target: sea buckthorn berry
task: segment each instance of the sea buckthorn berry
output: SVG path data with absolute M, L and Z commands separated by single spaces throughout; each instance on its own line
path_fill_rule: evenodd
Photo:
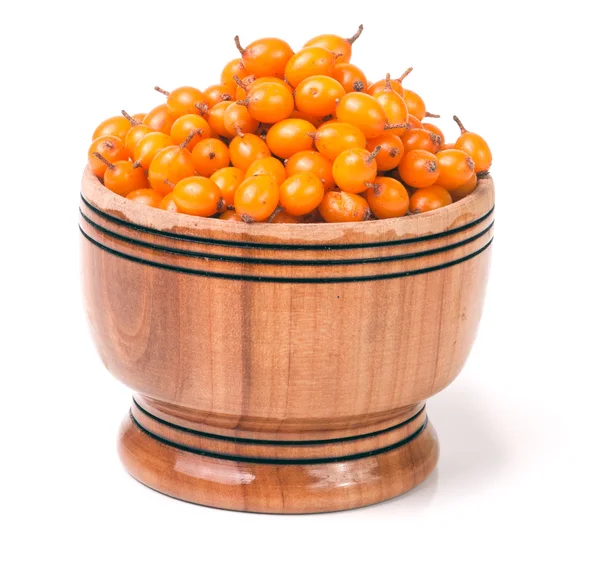
M 234 196 L 237 189 L 244 179 L 244 172 L 238 168 L 232 167 L 224 167 L 214 172 L 209 178 L 220 188 L 224 201 L 227 206 L 233 206 L 234 202 Z
M 177 88 L 170 92 L 164 90 L 159 87 L 155 87 L 155 90 L 167 96 L 166 106 L 170 114 L 176 118 L 186 114 L 199 113 L 198 106 L 206 103 L 206 99 L 202 91 L 194 87 L 185 86 Z
M 465 184 L 460 187 L 456 189 L 448 190 L 454 203 L 464 198 L 469 195 L 474 191 L 477 186 L 478 180 L 477 175 L 474 171 L 472 175 L 469 179 Z
M 252 85 L 248 93 L 247 99 L 237 101 L 236 104 L 245 106 L 251 116 L 259 122 L 268 123 L 275 123 L 289 117 L 294 108 L 294 98 L 288 87 L 275 82 L 266 82 L 256 85 Z
M 466 183 L 471 177 L 474 170 L 474 163 L 472 158 L 465 152 L 457 149 L 450 149 L 439 151 L 436 155 L 438 162 L 439 177 L 435 183 L 448 190 L 457 189 Z
M 309 150 L 296 153 L 286 161 L 285 166 L 288 177 L 304 172 L 308 173 L 312 173 L 320 179 L 323 184 L 325 192 L 331 190 L 336 187 L 332 172 L 332 162 L 323 155 L 316 151 L 307 151 Z
M 441 138 L 437 135 L 425 129 L 414 129 L 412 128 L 402 136 L 402 144 L 403 142 L 405 152 L 408 152 L 417 149 L 428 151 L 435 154 L 441 148 Z
M 233 166 L 245 172 L 255 160 L 265 157 L 271 156 L 270 150 L 265 142 L 259 137 L 253 134 L 245 134 L 242 136 L 237 136 L 232 139 L 229 146 L 230 159 Z
M 280 210 L 270 217 L 269 223 L 294 223 L 292 224 L 300 223 L 300 219 L 298 217 L 291 215 L 284 211 Z
M 163 199 L 163 195 L 157 191 L 151 189 L 145 188 L 134 190 L 126 194 L 126 198 L 135 202 L 149 206 L 155 208 L 159 208 Z
M 166 104 L 162 104 L 149 111 L 144 118 L 142 123 L 151 127 L 155 131 L 161 132 L 167 134 L 169 134 L 171 128 L 176 118 L 169 112 Z
M 93 140 L 88 152 L 88 162 L 90 169 L 98 178 L 102 178 L 107 168 L 105 161 L 112 163 L 121 160 L 127 160 L 128 154 L 123 142 L 120 138 L 113 136 L 102 136 Z M 100 154 L 104 159 L 102 160 L 96 157 L 95 153 Z
M 109 118 L 103 121 L 95 130 L 92 137 L 92 141 L 103 136 L 111 136 L 118 137 L 121 141 L 125 142 L 126 136 L 132 125 L 128 119 L 122 115 Z
M 408 121 L 408 109 L 403 99 L 391 86 L 390 75 L 386 75 L 386 86 L 381 90 L 375 93 L 373 97 L 380 105 L 384 111 L 385 117 L 388 123 L 397 125 L 397 127 L 387 128 L 390 132 L 402 137 L 409 127 Z
M 475 173 L 479 173 L 488 171 L 492 163 L 492 153 L 486 141 L 479 135 L 475 133 L 467 131 L 457 116 L 452 117 L 456 122 L 461 130 L 461 134 L 455 143 L 455 148 L 463 151 L 469 155 L 473 160 Z
M 403 182 L 414 188 L 424 188 L 433 185 L 438 180 L 439 174 L 438 160 L 435 154 L 421 150 L 413 150 L 405 154 L 398 167 L 398 171 Z
M 212 216 L 223 209 L 224 202 L 219 188 L 214 182 L 207 178 L 200 176 L 189 176 L 176 183 L 173 189 L 173 199 L 179 211 L 190 215 L 206 217 Z
M 407 129 L 423 129 L 423 125 L 422 122 L 412 115 L 410 113 L 407 120 L 410 127 Z
M 246 106 L 232 103 L 225 109 L 223 117 L 223 125 L 228 134 L 227 137 L 231 138 L 237 135 L 254 132 L 259 125 L 259 121 L 255 118 L 251 116 Z
M 159 208 L 171 212 L 180 212 L 176 204 L 173 199 L 173 194 L 174 193 L 170 192 L 162 198 Z
M 230 162 L 229 148 L 220 140 L 213 138 L 208 138 L 200 141 L 195 145 L 191 153 L 191 157 L 193 165 L 197 173 L 202 176 L 209 177 L 218 170 L 228 166 Z
M 376 156 L 377 171 L 388 171 L 397 167 L 402 159 L 404 152 L 404 146 L 401 139 L 397 135 L 390 133 L 385 133 L 375 138 L 369 139 L 367 145 L 367 149 L 372 152 L 378 145 L 381 149 Z
M 355 148 L 346 150 L 339 155 L 333 163 L 333 176 L 337 186 L 344 191 L 358 194 L 366 190 L 365 183 L 373 182 L 377 175 L 377 166 L 375 158 L 381 149 L 378 145 L 371 153 L 367 149 Z
M 318 75 L 333 76 L 335 69 L 336 58 L 335 54 L 328 50 L 318 46 L 304 47 L 290 58 L 285 68 L 285 79 L 291 86 L 295 87 L 308 77 Z
M 349 38 L 343 38 L 339 36 L 331 34 L 325 34 L 314 37 L 305 43 L 304 47 L 317 46 L 332 52 L 336 55 L 339 62 L 349 63 L 352 53 L 352 44 L 361 36 L 363 29 L 362 23 L 355 34 Z
M 280 187 L 280 202 L 285 212 L 294 216 L 299 216 L 307 214 L 316 209 L 321 202 L 324 196 L 324 190 L 322 181 L 312 173 L 298 173 L 286 179 Z
M 249 95 L 253 88 L 265 83 L 276 83 L 285 88 L 292 94 L 293 90 L 291 86 L 283 80 L 275 77 L 262 77 L 257 79 L 252 75 L 241 81 L 237 78 L 236 100 L 244 100 Z
M 207 121 L 199 115 L 195 114 L 188 114 L 180 117 L 175 121 L 170 131 L 170 135 L 175 144 L 180 144 L 187 140 L 191 133 L 195 133 L 187 145 L 188 150 L 192 150 L 197 143 L 203 139 L 209 138 L 212 134 L 211 129 Z
M 445 145 L 445 137 L 442 131 L 439 127 L 434 124 L 430 123 L 422 122 L 422 127 L 428 131 L 440 137 L 440 148 L 439 146 L 438 151 L 444 143 Z
M 357 194 L 340 191 L 330 191 L 325 194 L 321 203 L 318 208 L 320 214 L 325 221 L 330 223 L 341 222 L 355 222 L 367 220 L 370 216 L 370 210 L 366 199 Z
M 326 116 L 335 113 L 337 103 L 346 93 L 343 86 L 336 80 L 328 76 L 320 75 L 315 75 L 307 78 L 300 82 L 296 88 L 294 98 L 297 109 L 310 115 L 319 116 Z
M 338 120 L 352 124 L 361 130 L 367 138 L 377 137 L 386 131 L 397 127 L 402 124 L 391 124 L 387 123 L 385 113 L 382 107 L 376 99 L 366 93 L 354 92 L 345 94 L 341 99 L 336 110 L 336 115 Z
M 211 128 L 213 135 L 217 135 L 228 138 L 234 137 L 225 127 L 224 120 L 224 116 L 226 109 L 234 102 L 228 101 L 224 101 L 216 104 L 211 108 L 207 120 Z
M 266 134 L 266 142 L 271 152 L 278 157 L 285 159 L 300 151 L 312 149 L 313 145 L 313 136 L 317 130 L 313 124 L 306 120 L 290 118 L 279 122 L 273 125 Z
M 326 157 L 333 161 L 339 154 L 348 149 L 357 148 L 365 148 L 367 144 L 366 138 L 362 131 L 355 126 L 341 121 L 330 121 L 323 124 L 317 129 L 314 137 L 317 150 Z
M 186 147 L 186 142 L 182 144 L 165 148 L 158 152 L 151 163 L 148 172 L 148 178 L 151 187 L 165 195 L 169 192 L 174 184 L 187 177 L 195 175 L 195 168 L 191 153 Z
M 279 199 L 279 189 L 276 183 L 270 175 L 258 175 L 247 178 L 243 181 L 238 188 L 235 194 L 234 200 L 235 210 L 242 218 L 245 222 L 259 221 L 263 221 L 270 217 L 272 213 L 276 210 Z
M 235 82 L 231 84 L 225 84 L 211 85 L 204 90 L 205 103 L 209 110 L 211 108 L 216 104 L 220 102 L 234 100 L 235 96 L 236 88 Z M 197 106 L 198 111 L 202 109 Z
M 155 131 L 149 126 L 143 124 L 139 124 L 132 127 L 128 132 L 125 139 L 125 146 L 130 157 L 134 159 L 135 152 L 135 148 L 141 139 L 150 133 Z
M 273 157 L 264 157 L 254 161 L 247 170 L 245 174 L 245 178 L 258 175 L 270 175 L 279 187 L 285 180 L 287 175 L 283 164 L 277 159 Z
M 154 131 L 144 136 L 137 144 L 134 151 L 134 158 L 135 162 L 140 164 L 146 171 L 150 166 L 151 162 L 159 151 L 167 147 L 175 145 L 173 139 L 168 135 L 161 132 Z
M 236 83 L 234 79 L 237 75 L 238 79 L 243 79 L 250 75 L 250 74 L 244 65 L 241 58 L 237 58 L 228 62 L 224 67 L 221 73 L 220 79 L 221 85 L 229 86 L 235 89 Z
M 221 215 L 220 214 L 219 219 L 227 221 L 243 222 L 242 217 L 233 210 L 228 210 Z
M 434 210 L 448 205 L 452 203 L 452 199 L 449 192 L 441 186 L 434 185 L 429 187 L 417 189 L 410 198 L 409 208 L 411 213 L 414 214 L 422 213 Z
M 345 92 L 365 92 L 366 88 L 367 80 L 365 75 L 361 69 L 351 63 L 337 62 L 334 69 L 333 78 L 341 84 Z
M 122 196 L 126 196 L 130 191 L 148 187 L 148 180 L 143 169 L 130 161 L 125 160 L 117 161 L 111 163 L 98 153 L 94 156 L 103 161 L 106 166 L 106 170 L 103 178 L 105 186 L 110 190 Z
M 397 79 L 391 79 L 390 83 L 393 90 L 397 92 L 400 96 L 404 96 L 404 89 L 402 85 L 402 82 L 414 68 L 410 67 Z M 367 91 L 368 94 L 373 95 L 387 87 L 387 77 L 377 81 L 369 85 Z
M 405 89 L 403 98 L 406 105 L 410 114 L 411 114 L 421 121 L 426 117 L 426 109 L 425 104 L 423 100 L 418 94 L 411 90 Z
M 366 183 L 367 189 L 367 201 L 372 212 L 375 217 L 381 219 L 391 218 L 404 216 L 407 213 L 409 205 L 409 196 L 405 187 L 397 180 L 389 177 L 379 176 L 371 183 Z
M 293 50 L 287 42 L 277 38 L 265 38 L 254 41 L 244 48 L 240 44 L 239 36 L 235 36 L 234 40 L 242 58 L 243 65 L 247 72 L 258 78 L 266 76 L 271 76 L 283 79 L 287 63 L 293 54 Z

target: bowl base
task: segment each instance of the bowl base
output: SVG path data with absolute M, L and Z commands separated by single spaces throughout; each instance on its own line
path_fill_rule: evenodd
M 120 429 L 118 445 L 120 458 L 129 473 L 140 482 L 164 494 L 197 504 L 239 511 L 290 514 L 325 512 L 356 508 L 387 500 L 410 490 L 423 481 L 434 470 L 439 453 L 437 436 L 427 417 L 424 405 L 416 407 L 414 413 L 405 421 L 377 432 L 357 436 L 315 441 L 276 441 L 244 439 L 214 435 L 171 423 L 149 412 L 135 402 Z

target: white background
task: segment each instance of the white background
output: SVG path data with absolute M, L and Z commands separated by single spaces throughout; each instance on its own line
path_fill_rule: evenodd
M 435 563 L 459 558 L 461 563 L 598 563 L 598 440 L 599 256 L 598 57 L 600 50 L 590 2 L 491 2 L 454 0 L 422 2 L 264 2 L 257 0 L 214 2 L 3 2 L 0 11 L 0 187 L 0 235 L 1 517 L 0 563 L 37 563 L 363 563 L 404 562 Z M 147 110 L 163 101 L 152 86 L 207 85 L 217 82 L 222 65 L 237 54 L 231 38 L 239 32 L 243 43 L 269 35 L 283 36 L 296 49 L 312 36 L 327 31 L 351 36 L 360 22 L 366 26 L 352 59 L 374 79 L 415 66 L 405 85 L 421 93 L 431 110 L 439 112 L 449 138 L 456 133 L 450 116 L 457 112 L 469 128 L 486 136 L 494 152 L 493 174 L 497 189 L 497 220 L 490 285 L 478 339 L 462 376 L 427 405 L 441 442 L 441 458 L 436 472 L 412 493 L 374 507 L 328 515 L 285 517 L 241 514 L 189 505 L 158 494 L 133 481 L 121 467 L 114 447 L 117 429 L 130 404 L 130 393 L 107 373 L 97 356 L 87 330 L 80 293 L 77 217 L 79 182 L 92 132 L 99 121 L 125 108 L 131 113 Z

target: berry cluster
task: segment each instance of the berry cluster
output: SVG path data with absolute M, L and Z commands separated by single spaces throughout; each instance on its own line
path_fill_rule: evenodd
M 448 205 L 470 194 L 476 188 L 478 176 L 486 175 L 492 160 L 490 149 L 482 136 L 466 131 L 459 119 L 454 117 L 462 133 L 454 143 L 447 144 L 439 127 L 422 119 L 440 117 L 427 111 L 421 96 L 402 86 L 412 67 L 396 80 L 389 76 L 371 83 L 361 69 L 351 63 L 352 46 L 363 30 L 361 25 L 356 35 L 347 39 L 334 35 L 317 35 L 296 52 L 282 39 L 264 38 L 243 47 L 236 35 L 235 43 L 242 56 L 229 62 L 222 71 L 220 83 L 202 90 L 187 86 L 168 91 L 157 89 L 167 100 L 146 114 L 116 116 L 103 121 L 95 131 L 88 155 L 90 169 L 112 191 L 137 202 L 175 212 L 234 221 L 286 223 L 361 221 L 374 218 L 381 219 L 425 212 Z

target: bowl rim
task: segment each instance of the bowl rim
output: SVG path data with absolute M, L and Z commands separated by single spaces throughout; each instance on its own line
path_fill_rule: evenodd
M 204 218 L 153 208 L 129 200 L 107 189 L 86 165 L 82 179 L 81 198 L 84 205 L 124 224 L 130 224 L 153 231 L 202 239 L 220 239 L 244 241 L 322 244 L 359 243 L 408 239 L 431 235 L 464 227 L 490 213 L 494 207 L 494 183 L 491 176 L 479 180 L 476 189 L 468 196 L 443 208 L 425 213 L 395 218 L 362 222 L 297 224 L 271 224 L 263 223 L 249 224 L 242 222 L 224 222 L 214 218 Z

